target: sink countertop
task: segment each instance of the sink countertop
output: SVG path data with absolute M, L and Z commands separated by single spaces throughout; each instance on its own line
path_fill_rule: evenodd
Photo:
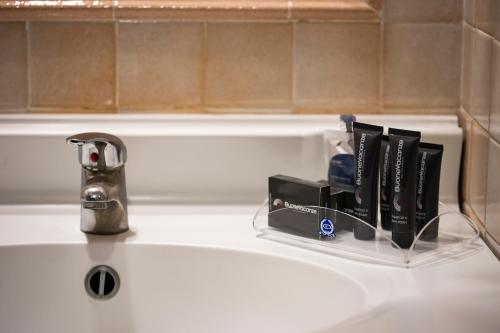
M 176 244 L 222 248 L 284 257 L 316 265 L 348 275 L 366 290 L 368 296 L 366 317 L 356 319 L 356 327 L 361 331 L 373 325 L 373 320 L 394 327 L 411 325 L 417 332 L 423 328 L 422 319 L 426 322 L 431 332 L 433 327 L 442 331 L 463 331 L 500 332 L 500 319 L 497 312 L 500 307 L 500 263 L 481 240 L 482 247 L 472 255 L 409 269 L 356 261 L 306 250 L 258 238 L 251 225 L 256 206 L 181 206 L 129 206 L 129 219 L 130 231 L 121 235 L 109 236 L 86 235 L 79 230 L 79 205 L 5 205 L 0 207 L 0 246 L 71 243 L 84 244 L 91 240 L 97 242 L 104 241 L 135 244 Z M 345 324 L 346 331 L 353 331 L 352 322 Z

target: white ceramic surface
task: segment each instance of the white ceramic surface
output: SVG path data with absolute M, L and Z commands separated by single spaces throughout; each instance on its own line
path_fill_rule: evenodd
M 255 206 L 131 206 L 130 218 L 131 232 L 116 236 L 88 236 L 78 231 L 79 207 L 60 206 L 0 206 L 0 332 L 16 333 L 21 332 L 104 332 L 108 333 L 147 332 L 302 332 L 421 332 L 424 327 L 427 332 L 498 332 L 500 299 L 500 264 L 485 246 L 469 257 L 453 258 L 436 265 L 407 269 L 358 262 L 308 251 L 257 238 L 250 225 Z M 121 277 L 120 292 L 111 300 L 97 301 L 86 295 L 83 276 L 93 267 L 101 264 L 111 265 Z
M 324 130 L 338 125 L 337 116 L 166 116 L 162 115 L 66 116 L 1 115 L 0 120 L 0 333 L 119 332 L 268 332 L 273 333 L 388 332 L 500 332 L 500 264 L 482 241 L 475 252 L 465 256 L 445 258 L 441 263 L 409 269 L 367 263 L 310 251 L 258 238 L 251 225 L 253 215 L 266 193 L 266 178 L 271 174 L 282 173 L 314 179 L 325 177 L 322 135 Z M 81 131 L 106 131 L 121 136 L 128 146 L 127 185 L 131 201 L 129 208 L 130 232 L 117 236 L 89 236 L 80 232 L 78 197 L 80 175 L 75 150 L 64 144 L 64 137 Z M 390 126 L 421 130 L 425 141 L 445 143 L 441 199 L 456 204 L 459 165 L 462 137 L 456 118 L 451 116 L 360 116 L 358 120 Z M 84 277 L 91 268 L 102 263 L 114 267 L 122 279 L 120 291 L 113 299 L 105 301 L 92 300 L 85 292 Z
M 260 204 L 267 195 L 267 177 L 279 173 L 314 180 L 325 179 L 327 175 L 323 152 L 323 134 L 325 130 L 339 128 L 339 116 L 268 115 L 123 115 L 0 115 L 0 204 L 30 204 L 77 203 L 80 183 L 79 170 L 75 149 L 64 142 L 67 136 L 86 131 L 102 131 L 118 135 L 127 146 L 128 158 L 126 165 L 127 188 L 131 204 L 172 203 Z M 383 125 L 387 131 L 388 127 L 403 128 L 422 131 L 423 140 L 444 144 L 443 169 L 440 192 L 442 201 L 458 203 L 457 192 L 462 140 L 462 133 L 455 116 L 431 116 L 359 115 L 359 121 Z
M 341 321 L 355 316 L 364 309 L 364 291 L 354 281 L 335 271 L 304 263 L 271 256 L 233 250 L 177 245 L 155 245 L 105 244 L 98 241 L 87 244 L 59 244 L 10 247 L 0 249 L 0 262 L 5 269 L 0 273 L 1 288 L 0 321 L 5 332 L 210 332 L 311 332 L 331 327 Z M 91 300 L 83 288 L 83 278 L 91 266 L 106 263 L 115 269 L 121 278 L 121 288 L 111 300 Z M 318 315 L 318 309 L 329 309 L 331 316 Z M 300 315 L 301 320 L 293 320 Z

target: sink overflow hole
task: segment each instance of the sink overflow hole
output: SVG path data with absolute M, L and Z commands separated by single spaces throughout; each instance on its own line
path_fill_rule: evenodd
M 85 280 L 85 288 L 87 292 L 92 298 L 99 299 L 109 299 L 113 297 L 118 291 L 120 282 L 119 277 L 115 270 L 108 266 L 102 265 L 92 268 L 87 274 Z

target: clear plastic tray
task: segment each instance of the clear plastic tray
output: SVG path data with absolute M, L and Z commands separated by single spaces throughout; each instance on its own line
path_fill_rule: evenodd
M 253 221 L 253 228 L 259 232 L 259 237 L 307 249 L 360 261 L 406 267 L 414 267 L 426 264 L 430 264 L 472 254 L 480 248 L 478 228 L 468 217 L 440 202 L 439 215 L 429 221 L 415 238 L 409 249 L 403 249 L 391 240 L 391 232 L 384 230 L 380 227 L 376 228 L 353 216 L 333 209 L 312 206 L 307 207 L 318 211 L 320 217 L 314 221 L 312 227 L 318 230 L 317 234 L 300 234 L 295 232 L 269 226 L 269 217 L 273 214 L 282 214 L 281 219 L 294 208 L 283 208 L 269 212 L 269 207 L 267 199 L 255 214 Z M 350 225 L 361 225 L 374 230 L 375 237 L 370 240 L 359 240 L 354 237 L 353 231 L 349 231 Z M 438 237 L 433 240 L 423 240 L 422 233 L 434 223 L 439 223 Z M 322 217 L 327 217 L 333 224 L 334 232 L 328 235 L 331 231 L 327 230 L 321 234 L 320 227 Z

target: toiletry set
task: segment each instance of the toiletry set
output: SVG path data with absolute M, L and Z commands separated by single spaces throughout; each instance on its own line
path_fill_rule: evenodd
M 424 240 L 436 240 L 438 235 L 439 221 L 435 221 L 422 231 L 426 224 L 438 215 L 440 169 L 443 150 L 443 145 L 420 142 L 420 132 L 390 128 L 387 136 L 383 135 L 384 127 L 356 122 L 353 115 L 343 115 L 341 118 L 345 125 L 345 132 L 336 131 L 329 139 L 329 160 L 328 181 L 312 181 L 280 175 L 269 177 L 269 213 L 269 226 L 291 233 L 310 237 L 333 238 L 338 231 L 351 231 L 357 240 L 374 240 L 380 212 L 381 229 L 391 231 L 393 242 L 402 248 L 409 248 L 413 242 L 416 234 L 421 233 L 420 238 Z M 366 223 L 356 223 L 358 219 Z

